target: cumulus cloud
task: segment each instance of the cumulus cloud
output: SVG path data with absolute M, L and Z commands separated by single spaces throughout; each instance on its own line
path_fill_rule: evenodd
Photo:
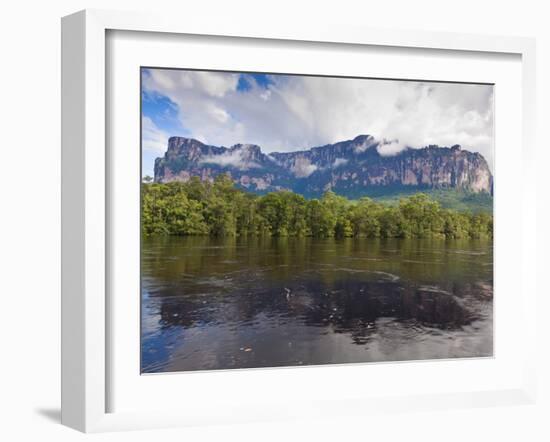
M 163 155 L 166 150 L 169 135 L 157 127 L 152 120 L 152 119 L 146 116 L 142 116 L 142 146 L 144 151 L 159 155 Z
M 155 69 L 144 72 L 143 85 L 145 93 L 167 97 L 176 105 L 181 126 L 195 138 L 213 145 L 231 145 L 239 143 L 252 143 L 260 145 L 265 152 L 297 150 L 353 138 L 360 134 L 371 134 L 374 140 L 396 140 L 380 146 L 379 150 L 382 155 L 392 155 L 406 147 L 419 148 L 432 144 L 447 146 L 459 144 L 465 149 L 480 152 L 487 160 L 491 169 L 493 160 L 493 86 L 486 85 L 317 77 L 271 75 L 269 85 L 261 85 L 250 78 L 245 91 L 238 88 L 240 74 L 229 73 Z

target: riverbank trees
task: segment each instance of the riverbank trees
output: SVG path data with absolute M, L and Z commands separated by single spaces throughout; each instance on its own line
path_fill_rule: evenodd
M 420 193 L 401 199 L 398 204 L 390 205 L 382 204 L 365 197 L 358 200 L 349 200 L 330 191 L 326 192 L 322 198 L 308 200 L 298 194 L 288 191 L 273 192 L 263 195 L 252 194 L 235 188 L 230 178 L 220 174 L 213 183 L 203 182 L 196 177 L 185 183 L 173 182 L 164 184 L 142 183 L 142 230 L 143 234 L 233 236 L 246 235 L 336 237 L 381 237 L 420 238 L 434 237 L 449 238 L 491 238 L 493 233 L 493 219 L 491 214 L 460 212 L 442 208 L 439 203 Z

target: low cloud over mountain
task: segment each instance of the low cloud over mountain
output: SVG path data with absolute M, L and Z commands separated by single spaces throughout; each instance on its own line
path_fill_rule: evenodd
M 353 197 L 367 195 L 373 190 L 404 188 L 448 188 L 476 192 L 492 193 L 493 178 L 485 158 L 480 154 L 463 150 L 457 144 L 450 147 L 429 146 L 419 149 L 413 149 L 405 146 L 396 151 L 391 151 L 391 146 L 399 141 L 379 141 L 370 135 L 360 135 L 354 139 L 292 152 L 272 152 L 266 155 L 258 145 L 238 144 L 228 148 L 208 145 L 195 139 L 180 137 L 169 138 L 167 150 L 164 156 L 156 159 L 154 169 L 156 182 L 186 181 L 195 176 L 205 180 L 212 180 L 221 173 L 229 173 L 237 186 L 255 192 L 289 190 L 309 196 L 318 196 L 330 189 L 340 194 Z

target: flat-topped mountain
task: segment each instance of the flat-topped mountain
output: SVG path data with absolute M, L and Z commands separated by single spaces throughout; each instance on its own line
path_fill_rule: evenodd
M 439 189 L 454 189 L 477 193 L 481 192 L 492 193 L 493 178 L 485 158 L 480 154 L 461 149 L 458 145 L 450 147 L 429 146 L 419 149 L 407 148 L 392 156 L 380 154 L 379 149 L 383 143 L 368 135 L 360 135 L 353 139 L 299 151 L 264 154 L 258 145 L 238 144 L 228 148 L 207 145 L 197 140 L 183 137 L 170 137 L 165 155 L 155 161 L 154 182 L 186 181 L 196 175 L 203 180 L 213 180 L 219 173 L 228 173 L 239 187 L 258 193 L 287 189 L 308 196 L 318 196 L 328 190 L 350 197 L 357 197 L 401 188 L 406 190 Z

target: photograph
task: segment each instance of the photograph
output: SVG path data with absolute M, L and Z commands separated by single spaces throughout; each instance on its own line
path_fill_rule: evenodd
M 264 5 L 249 0 L 188 2 L 119 0 L 57 1 L 20 0 L 5 3 L 2 12 L 2 107 L 4 166 L 2 204 L 2 353 L 0 442 L 145 442 L 160 441 L 239 442 L 324 442 L 373 440 L 387 442 L 550 442 L 550 299 L 546 282 L 550 259 L 549 149 L 544 139 L 550 111 L 550 29 L 545 3 L 464 1 L 450 5 L 433 0 L 306 2 L 286 0 Z
M 141 374 L 218 370 L 493 357 L 493 201 L 494 163 L 494 84 L 286 73 L 218 71 L 182 68 L 140 67 L 141 164 L 140 263 L 141 280 Z

